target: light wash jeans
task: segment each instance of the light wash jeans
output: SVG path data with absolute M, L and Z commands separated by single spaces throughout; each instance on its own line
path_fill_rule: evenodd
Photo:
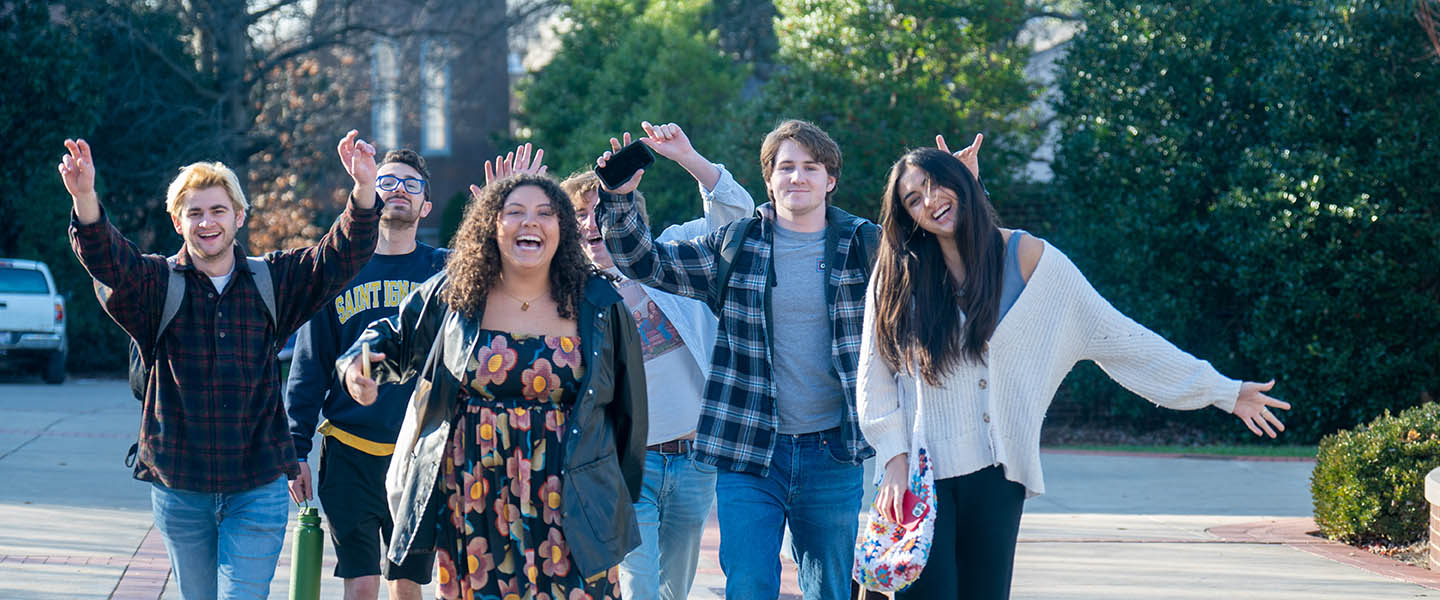
M 252 490 L 233 493 L 206 493 L 172 489 L 152 482 L 152 508 L 155 524 L 162 534 L 169 556 L 174 579 L 184 600 L 239 599 L 263 599 L 267 597 L 282 546 L 289 515 L 287 480 L 282 478 Z
M 664 454 L 648 450 L 641 496 L 634 505 L 641 536 L 641 545 L 629 553 L 620 566 L 621 597 L 627 600 L 682 600 L 687 598 L 696 572 L 704 527 L 715 498 L 716 467 L 695 460 L 692 454 Z
M 791 534 L 791 553 L 799 568 L 798 579 L 805 600 L 829 600 L 849 598 L 854 549 L 863 490 L 863 466 L 835 457 L 845 451 L 838 427 L 827 431 L 796 435 L 778 434 L 768 476 L 729 471 L 720 473 L 717 480 L 718 517 L 721 535 L 720 562 L 727 579 L 725 597 L 729 600 L 773 600 L 779 596 L 781 569 L 779 554 L 787 521 Z

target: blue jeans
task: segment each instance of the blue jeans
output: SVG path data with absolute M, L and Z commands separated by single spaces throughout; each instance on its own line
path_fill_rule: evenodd
M 716 467 L 695 460 L 692 454 L 664 454 L 650 450 L 646 455 L 645 473 L 641 495 L 634 505 L 641 536 L 641 545 L 629 553 L 620 566 L 621 597 L 627 600 L 646 600 L 651 599 L 682 600 L 688 597 L 698 563 L 700 544 L 705 524 L 715 497 Z
M 157 483 L 152 484 L 152 508 L 155 524 L 163 536 L 180 594 L 184 600 L 247 598 L 263 599 L 267 597 L 282 546 L 289 515 L 287 480 L 282 477 L 273 482 L 248 491 L 232 493 L 208 493 L 171 489 Z
M 779 435 L 767 477 L 738 472 L 720 472 L 716 488 L 721 539 L 720 560 L 726 579 L 726 598 L 730 600 L 774 600 L 779 594 L 781 567 L 779 558 L 784 530 L 788 522 L 792 542 L 790 551 L 799 567 L 799 583 L 805 600 L 828 600 L 849 598 L 854 548 L 863 489 L 863 467 L 843 459 L 844 448 L 838 428 L 821 432 L 798 435 Z

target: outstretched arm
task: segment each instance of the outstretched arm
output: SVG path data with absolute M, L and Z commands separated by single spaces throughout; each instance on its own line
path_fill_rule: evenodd
M 667 228 L 657 239 L 663 241 L 696 238 L 755 212 L 755 204 L 748 192 L 740 186 L 723 166 L 709 161 L 695 149 L 683 130 L 674 123 L 653 125 L 647 121 L 641 124 L 647 135 L 639 139 L 657 153 L 676 162 L 686 169 L 698 183 L 703 201 L 704 220 L 693 220 Z

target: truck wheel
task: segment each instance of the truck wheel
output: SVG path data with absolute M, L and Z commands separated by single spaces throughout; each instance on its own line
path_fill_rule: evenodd
M 67 353 L 62 351 L 58 351 L 51 354 L 46 363 L 46 367 L 43 376 L 44 381 L 49 384 L 60 384 L 64 382 L 66 378 L 66 365 Z

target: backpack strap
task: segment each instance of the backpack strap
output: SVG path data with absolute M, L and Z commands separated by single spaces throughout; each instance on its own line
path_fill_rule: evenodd
M 873 270 L 880 237 L 880 227 L 876 224 L 872 222 L 864 222 L 859 228 L 861 236 L 861 256 L 868 272 Z
M 716 260 L 716 277 L 712 282 L 712 289 L 710 295 L 712 302 L 710 306 L 712 312 L 718 316 L 723 306 L 728 286 L 733 270 L 733 264 L 751 230 L 759 221 L 759 217 L 749 217 L 732 223 L 724 232 L 721 245 Z
M 268 262 L 261 257 L 247 257 L 246 260 L 250 268 L 253 279 L 260 294 L 265 309 L 272 322 L 278 326 L 276 315 L 276 299 L 275 288 Z
M 155 331 L 155 336 L 148 349 L 149 355 L 153 358 L 161 336 L 166 327 L 170 324 L 178 313 L 185 294 L 185 280 L 183 274 L 175 270 L 176 264 L 175 256 L 166 258 L 168 279 L 161 317 Z

